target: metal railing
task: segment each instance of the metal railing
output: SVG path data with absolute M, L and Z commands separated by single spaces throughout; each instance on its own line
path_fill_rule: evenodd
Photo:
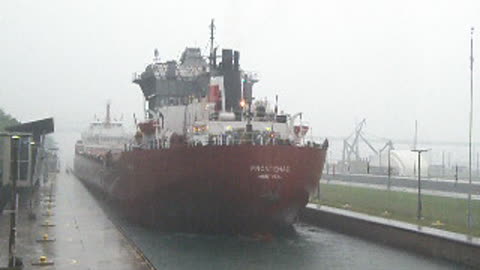
M 190 147 L 217 146 L 251 145 L 259 146 L 276 145 L 288 145 L 298 147 L 306 147 L 326 149 L 328 148 L 328 140 L 325 139 L 323 143 L 319 143 L 315 141 L 307 141 L 301 144 L 293 142 L 288 139 L 282 139 L 266 136 L 259 134 L 253 134 L 242 133 L 241 136 L 236 136 L 232 134 L 226 134 L 210 136 L 208 139 L 202 140 L 183 140 L 183 138 L 177 142 L 172 142 L 169 140 L 156 139 L 141 143 L 130 143 L 124 145 L 124 151 L 144 150 L 151 149 L 166 149 L 170 148 L 174 145 L 186 145 Z

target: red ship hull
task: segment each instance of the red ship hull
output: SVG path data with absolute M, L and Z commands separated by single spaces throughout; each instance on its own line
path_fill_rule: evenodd
M 235 145 L 231 146 L 206 146 L 200 147 L 178 146 L 167 149 L 147 150 L 136 150 L 122 153 L 118 159 L 111 164 L 106 164 L 79 154 L 75 158 L 75 172 L 86 184 L 106 193 L 124 214 L 134 221 L 147 225 L 180 230 L 213 232 L 264 231 L 277 227 L 288 227 L 296 220 L 298 213 L 307 203 L 310 195 L 317 190 L 326 155 L 326 149 L 311 147 L 298 147 L 287 145 L 268 145 L 264 146 L 246 145 Z

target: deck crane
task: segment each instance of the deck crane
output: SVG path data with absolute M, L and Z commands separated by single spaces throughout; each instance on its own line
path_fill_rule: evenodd
M 378 149 L 373 146 L 369 141 L 364 134 L 363 130 L 366 125 L 366 119 L 364 119 L 355 127 L 355 131 L 351 134 L 344 140 L 344 144 L 342 156 L 342 161 L 345 166 L 349 168 L 352 163 L 364 162 L 360 154 L 360 143 L 362 142 L 376 155 L 381 155 L 387 148 L 389 151 L 394 149 L 392 141 L 388 140 L 382 148 Z

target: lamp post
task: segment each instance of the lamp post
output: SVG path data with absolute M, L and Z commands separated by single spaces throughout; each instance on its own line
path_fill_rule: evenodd
M 391 141 L 389 141 L 388 144 L 388 178 L 387 187 L 389 191 L 391 188 L 391 169 L 392 171 L 391 164 L 391 150 L 393 149 L 393 145 Z
M 390 190 L 391 186 L 391 149 L 389 146 L 388 151 L 388 178 L 387 189 Z
M 413 149 L 412 152 L 416 152 L 418 155 L 418 171 L 417 169 L 418 177 L 418 190 L 417 209 L 417 220 L 420 220 L 422 217 L 422 210 L 421 191 L 421 153 L 429 151 L 429 149 Z
M 473 39 L 474 29 L 472 26 L 471 30 L 470 51 L 471 52 L 470 59 L 470 103 L 469 126 L 469 181 L 467 211 L 467 227 L 470 232 L 472 224 L 471 204 L 471 200 L 472 178 L 472 137 L 473 115 L 473 60 L 474 62 L 473 53 Z
M 16 248 L 16 225 L 17 199 L 17 180 L 19 177 L 19 165 L 18 161 L 20 149 L 20 143 L 21 145 L 20 137 L 15 135 L 11 137 L 11 144 L 12 152 L 11 158 L 12 162 L 10 175 L 12 187 L 11 194 L 11 201 L 10 224 L 9 247 L 9 260 L 8 267 L 14 267 L 17 265 Z
M 36 159 L 34 159 L 36 151 L 35 152 L 35 147 L 36 145 L 34 141 L 32 141 L 28 144 L 30 144 L 29 155 L 29 163 L 31 164 L 29 167 L 29 177 L 31 192 L 29 202 L 29 218 L 31 219 L 35 219 L 36 217 L 35 213 L 33 211 L 33 197 L 35 189 L 34 186 L 34 176 L 36 161 Z

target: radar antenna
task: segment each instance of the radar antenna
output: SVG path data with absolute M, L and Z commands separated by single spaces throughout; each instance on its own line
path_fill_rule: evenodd
M 154 50 L 154 63 L 158 63 L 160 62 L 159 53 L 158 49 L 156 47 Z

